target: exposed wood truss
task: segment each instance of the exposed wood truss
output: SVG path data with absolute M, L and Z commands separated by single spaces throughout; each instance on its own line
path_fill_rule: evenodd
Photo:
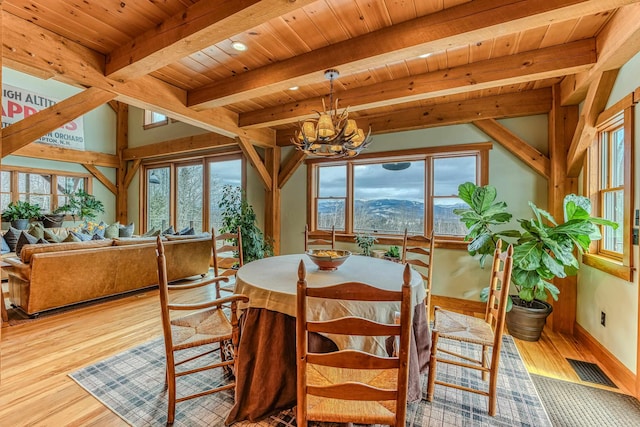
M 550 176 L 550 162 L 548 157 L 543 154 L 506 128 L 493 119 L 482 120 L 474 121 L 473 124 L 489 136 L 502 145 L 539 174 L 548 179 Z
M 115 195 L 117 195 L 118 190 L 116 185 L 111 182 L 98 168 L 94 166 L 89 164 L 85 164 L 84 167 L 97 179 L 111 192 Z
M 266 167 L 264 162 L 256 150 L 251 144 L 249 140 L 240 137 L 237 139 L 238 143 L 244 154 L 251 164 L 256 170 L 265 188 L 269 191 L 272 187 L 273 178 Z
M 206 150 L 218 147 L 234 146 L 239 145 L 237 141 L 231 138 L 211 133 L 198 135 L 171 140 L 133 148 L 128 148 L 123 151 L 123 160 L 143 159 L 182 154 Z

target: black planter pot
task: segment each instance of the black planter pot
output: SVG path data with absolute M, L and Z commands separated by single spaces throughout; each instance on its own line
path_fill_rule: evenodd
M 534 300 L 532 307 L 524 306 L 522 300 L 518 297 L 512 296 L 513 305 L 511 310 L 507 313 L 506 322 L 509 333 L 516 338 L 527 341 L 538 341 L 539 339 L 547 318 L 551 313 L 553 308 L 550 304 L 544 301 Z
M 29 219 L 18 219 L 10 222 L 12 227 L 17 229 L 20 230 L 24 230 L 28 229 L 29 225 Z
M 64 220 L 64 214 L 46 214 L 48 215 L 43 215 L 41 218 L 42 223 L 45 228 L 52 228 L 61 227 Z

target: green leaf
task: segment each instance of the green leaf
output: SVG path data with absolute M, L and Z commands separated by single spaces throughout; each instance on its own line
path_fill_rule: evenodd
M 498 236 L 506 237 L 519 238 L 521 237 L 521 233 L 519 231 L 515 230 L 503 230 L 496 232 L 497 237 Z
M 543 251 L 542 254 L 542 262 L 547 269 L 554 275 L 558 277 L 562 278 L 566 277 L 566 273 L 565 273 L 563 264 L 559 263 L 556 259 L 550 256 L 547 252 Z
M 479 297 L 482 302 L 487 302 L 488 300 L 489 292 L 490 288 L 488 287 L 486 287 L 481 290 L 480 295 Z
M 537 209 L 540 214 L 541 215 L 554 225 L 558 225 L 557 224 L 554 218 L 551 214 L 546 211 L 539 208 L 537 208 Z
M 560 291 L 554 284 L 544 281 L 544 285 L 546 289 L 550 293 L 553 298 L 553 299 L 557 301 Z
M 488 185 L 481 187 L 477 187 L 473 193 L 472 198 L 472 202 L 471 206 L 477 212 L 482 215 L 485 211 L 489 209 L 493 203 L 496 197 L 497 192 L 495 187 Z
M 535 241 L 531 241 L 514 247 L 514 252 L 513 259 L 515 264 L 519 267 L 525 270 L 535 270 L 540 266 L 541 252 L 542 252 Z
M 491 241 L 491 235 L 487 233 L 488 234 L 482 234 L 475 238 L 468 246 L 468 251 L 477 251 L 479 250 L 486 245 L 488 241 Z
M 472 197 L 477 187 L 476 184 L 470 182 L 466 182 L 459 185 L 458 190 L 458 197 L 470 206 L 472 206 Z
M 534 297 L 534 293 L 532 288 L 524 288 L 526 289 L 521 289 L 518 294 L 519 297 L 523 300 L 529 302 L 533 301 Z

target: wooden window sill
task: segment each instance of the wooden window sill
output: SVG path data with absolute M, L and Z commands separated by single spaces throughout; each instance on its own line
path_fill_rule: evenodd
M 632 281 L 634 267 L 623 265 L 622 261 L 618 261 L 595 254 L 584 254 L 581 261 L 585 264 L 627 281 Z

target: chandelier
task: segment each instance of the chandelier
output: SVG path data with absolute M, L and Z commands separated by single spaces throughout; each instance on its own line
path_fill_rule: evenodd
M 340 112 L 338 110 L 338 99 L 333 103 L 333 80 L 339 76 L 339 72 L 333 69 L 325 71 L 324 75 L 330 82 L 330 105 L 334 109 L 327 111 L 324 99 L 322 100 L 323 106 L 323 112 L 315 112 L 320 116 L 316 119 L 310 119 L 298 124 L 295 136 L 290 140 L 300 150 L 311 156 L 332 157 L 355 157 L 372 142 L 370 137 L 371 131 L 370 127 L 366 137 L 362 128 L 358 128 L 356 121 L 348 118 L 348 107 Z

